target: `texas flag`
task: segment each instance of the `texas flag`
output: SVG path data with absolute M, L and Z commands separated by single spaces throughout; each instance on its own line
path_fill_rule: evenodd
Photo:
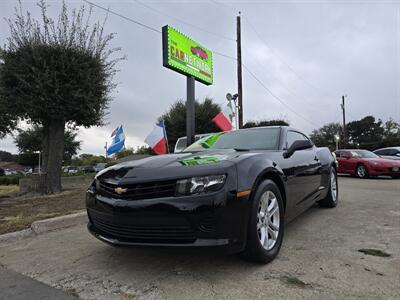
M 232 125 L 228 118 L 227 118 L 223 112 L 221 112 L 215 116 L 212 120 L 222 131 L 228 131 L 232 130 Z
M 145 138 L 145 143 L 149 145 L 153 150 L 158 155 L 167 153 L 167 140 L 165 128 L 163 120 L 161 120 L 153 129 L 149 135 Z

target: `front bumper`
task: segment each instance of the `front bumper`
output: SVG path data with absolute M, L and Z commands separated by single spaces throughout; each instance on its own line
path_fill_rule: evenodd
M 373 166 L 369 166 L 368 171 L 370 176 L 378 176 L 382 175 L 393 176 L 393 175 L 400 176 L 400 168 L 394 167 L 385 167 Z
M 244 249 L 246 240 L 248 219 L 250 207 L 250 201 L 248 196 L 237 198 L 236 191 L 229 191 L 229 183 L 220 191 L 208 194 L 179 197 L 173 197 L 130 201 L 105 197 L 89 190 L 86 197 L 87 210 L 89 218 L 88 229 L 98 239 L 109 244 L 121 246 L 157 246 L 180 247 L 217 247 L 230 252 L 238 252 Z

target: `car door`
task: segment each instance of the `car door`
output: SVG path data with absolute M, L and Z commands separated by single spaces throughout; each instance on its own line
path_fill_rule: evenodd
M 354 160 L 350 151 L 342 151 L 340 152 L 339 167 L 339 172 L 345 173 L 349 173 L 353 171 L 352 166 L 354 162 Z
M 294 152 L 292 156 L 285 160 L 285 164 L 286 168 L 283 170 L 288 179 L 287 186 L 287 197 L 291 200 L 289 205 L 293 208 L 291 211 L 299 213 L 311 203 L 313 203 L 318 194 L 322 175 L 320 171 L 321 163 L 317 155 L 316 148 L 315 146 L 311 148 Z M 286 139 L 286 144 L 285 148 L 287 149 L 297 140 L 304 140 L 309 138 L 298 132 L 291 130 L 287 132 Z

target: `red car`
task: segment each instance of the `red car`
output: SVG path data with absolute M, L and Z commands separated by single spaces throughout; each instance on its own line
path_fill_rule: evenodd
M 208 55 L 206 51 L 199 47 L 191 47 L 191 50 L 192 54 L 193 54 L 206 61 L 208 61 Z
M 370 176 L 388 175 L 394 178 L 400 178 L 400 162 L 398 161 L 386 159 L 380 157 L 372 152 L 366 150 L 354 149 L 347 149 L 343 150 L 339 150 L 335 151 L 336 157 L 339 165 L 338 168 L 338 173 L 347 173 L 356 176 L 360 178 L 366 178 Z

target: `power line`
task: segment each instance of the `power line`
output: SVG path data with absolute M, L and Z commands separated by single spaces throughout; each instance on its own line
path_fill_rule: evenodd
M 157 29 L 142 23 L 138 21 L 128 17 L 124 16 L 109 9 L 103 7 L 87 0 L 82 0 L 88 4 L 94 6 L 107 12 L 120 17 L 124 19 L 134 23 L 147 29 L 158 33 L 161 33 L 161 31 Z
M 251 77 L 257 81 L 270 95 L 278 101 L 284 106 L 296 115 L 306 121 L 315 126 L 319 127 L 319 125 L 308 119 L 299 114 L 297 111 L 292 108 L 279 97 L 275 94 L 259 79 L 258 78 L 247 66 L 243 64 L 244 69 L 249 73 Z
M 192 27 L 200 31 L 204 32 L 208 34 L 213 35 L 219 38 L 235 42 L 236 40 L 220 34 L 212 32 L 206 29 L 202 28 L 198 26 L 176 17 L 168 14 L 159 10 L 140 1 L 136 0 L 133 1 L 136 2 L 136 3 L 156 13 L 167 17 L 175 20 L 184 24 Z
M 271 53 L 275 56 L 298 78 L 312 88 L 312 89 L 321 91 L 321 89 L 317 87 L 313 84 L 309 82 L 301 75 L 288 63 L 265 41 L 255 27 L 246 16 L 247 15 L 243 15 L 243 17 L 246 22 L 256 35 L 259 40 L 266 46 Z M 221 6 L 226 7 L 234 11 L 238 11 L 237 10 L 230 6 L 224 3 L 213 0 L 209 0 L 212 2 L 216 4 Z

